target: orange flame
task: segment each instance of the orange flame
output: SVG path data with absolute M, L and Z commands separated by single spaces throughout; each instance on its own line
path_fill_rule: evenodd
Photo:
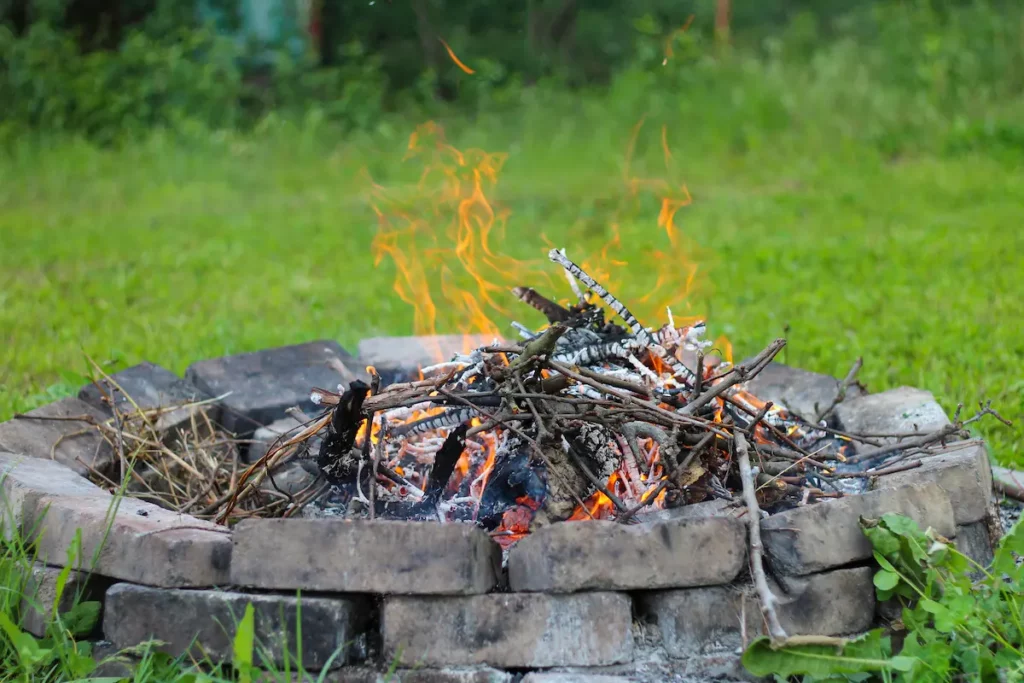
M 443 39 L 439 39 L 445 48 L 452 61 L 463 71 L 468 74 L 474 74 L 475 71 L 462 62 L 457 56 L 449 45 Z

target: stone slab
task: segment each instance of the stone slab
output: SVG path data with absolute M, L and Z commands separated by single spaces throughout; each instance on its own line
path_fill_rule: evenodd
M 657 624 L 666 653 L 673 658 L 687 658 L 725 650 L 735 651 L 743 646 L 744 631 L 747 642 L 765 632 L 758 600 L 752 585 L 717 586 L 644 593 L 638 598 L 639 614 Z M 797 577 L 784 577 L 781 584 L 772 583 L 773 592 L 779 599 L 778 612 L 780 621 L 788 635 L 842 635 L 862 632 L 870 628 L 875 612 L 875 596 L 872 582 L 873 570 L 869 567 L 856 567 Z
M 789 366 L 776 362 L 771 362 L 757 375 L 742 386 L 763 401 L 771 401 L 777 405 L 781 405 L 796 414 L 812 421 L 821 412 L 828 408 L 838 395 L 841 380 L 831 376 Z M 855 382 L 847 391 L 845 401 L 864 395 L 864 390 Z
M 938 485 L 932 483 L 892 489 L 886 489 L 830 500 L 792 509 L 772 516 L 762 521 L 761 528 L 767 558 L 776 572 L 785 574 L 804 575 L 872 558 L 872 547 L 860 528 L 859 517 L 876 518 L 885 513 L 898 513 L 912 518 L 923 528 L 932 527 L 943 536 L 953 537 L 956 532 L 953 510 L 948 497 Z
M 453 335 L 397 336 L 367 338 L 359 342 L 357 354 L 361 362 L 375 367 L 380 371 L 396 371 L 415 372 L 419 368 L 450 360 L 454 354 L 465 352 L 503 340 L 487 335 Z
M 707 517 L 709 518 L 627 525 L 604 521 L 554 524 L 533 532 L 511 548 L 508 561 L 509 585 L 513 591 L 540 592 L 572 592 L 584 590 L 631 590 L 695 586 L 730 583 L 746 566 L 745 523 L 732 517 Z
M 57 595 L 57 585 L 62 569 L 47 566 L 34 562 L 29 576 L 21 603 L 19 624 L 22 629 L 40 638 L 45 636 L 47 627 L 53 620 L 54 612 L 54 605 Z M 67 579 L 60 599 L 57 603 L 57 614 L 64 614 L 74 606 L 78 595 L 84 600 L 92 599 L 88 576 L 83 572 L 72 570 Z
M 333 663 L 340 665 L 354 660 L 362 650 L 359 641 L 364 639 L 371 610 L 366 598 L 348 597 L 318 597 L 262 594 L 256 595 L 234 592 L 160 589 L 121 583 L 107 590 L 104 614 L 104 636 L 119 648 L 128 648 L 152 639 L 163 641 L 162 650 L 176 656 L 188 653 L 201 657 L 203 652 L 215 662 L 231 660 L 235 629 L 248 604 L 253 604 L 258 662 L 261 651 L 279 668 L 287 658 L 295 666 L 298 647 L 296 632 L 301 625 L 303 666 L 308 670 L 321 670 L 335 653 L 339 653 Z M 191 647 L 194 639 L 201 647 Z
M 232 582 L 243 586 L 278 589 L 403 594 L 465 595 L 487 592 L 495 586 L 502 551 L 484 531 L 468 524 L 449 524 L 385 520 L 368 521 L 262 519 L 241 521 L 233 530 Z
M 196 409 L 183 406 L 213 398 L 186 380 L 160 366 L 147 361 L 131 367 L 110 376 L 120 390 L 103 379 L 85 386 L 79 391 L 78 398 L 105 412 L 110 412 L 110 400 L 114 400 L 121 414 L 134 412 L 133 403 L 143 410 L 170 409 L 161 411 L 156 420 L 156 428 L 162 432 L 171 432 L 189 424 Z M 209 404 L 204 407 L 212 420 L 218 419 L 218 405 Z
M 114 459 L 113 450 L 93 426 L 87 422 L 64 419 L 71 417 L 89 416 L 97 421 L 107 420 L 107 414 L 77 398 L 68 397 L 25 413 L 28 418 L 14 418 L 0 424 L 0 451 L 21 454 L 43 459 L 53 459 L 83 475 L 88 474 L 90 467 L 105 473 L 110 469 Z M 60 418 L 56 419 L 34 419 L 30 418 Z
M 110 495 L 71 469 L 55 461 L 8 453 L 0 453 L 0 500 L 2 504 L 4 538 L 10 539 L 14 531 L 28 531 L 22 526 L 26 507 L 31 513 L 37 500 L 42 496 L 83 497 L 96 497 L 110 501 Z
M 742 518 L 746 512 L 746 506 L 740 501 L 730 501 L 723 499 L 714 499 L 698 503 L 672 508 L 645 510 L 638 512 L 635 518 L 638 522 L 649 523 L 701 519 L 712 517 L 733 517 Z
M 401 666 L 486 665 L 502 668 L 542 668 L 562 666 L 603 666 L 631 661 L 634 647 L 631 629 L 631 599 L 620 593 L 593 592 L 565 595 L 512 593 L 461 597 L 390 597 L 385 599 L 382 620 L 383 658 Z
M 230 533 L 222 527 L 182 514 L 178 514 L 136 499 L 124 498 L 119 501 L 116 514 L 110 517 L 112 497 L 41 496 L 25 512 L 25 522 L 34 532 L 32 539 L 38 543 L 38 560 L 54 566 L 64 566 L 77 530 L 81 531 L 81 561 L 102 576 L 148 585 L 168 587 L 201 587 L 223 585 L 228 582 L 231 548 Z
M 186 370 L 186 379 L 210 396 L 218 397 L 229 394 L 222 399 L 221 426 L 229 432 L 249 435 L 257 428 L 284 417 L 288 408 L 295 406 L 313 414 L 320 411 L 310 400 L 311 388 L 316 387 L 336 391 L 339 384 L 347 385 L 355 379 L 369 380 L 365 370 L 334 341 L 321 340 L 307 343 L 205 360 L 194 363 Z
M 980 442 L 963 442 L 942 453 L 921 457 L 922 466 L 914 469 L 874 478 L 872 485 L 874 489 L 894 488 L 916 483 L 932 482 L 938 484 L 950 498 L 956 523 L 960 525 L 981 521 L 988 513 L 992 491 L 992 471 L 987 451 Z
M 932 432 L 950 424 L 949 418 L 930 392 L 906 386 L 875 394 L 871 394 L 848 400 L 836 407 L 835 415 L 841 428 L 852 434 L 893 434 L 908 435 Z
M 489 667 L 471 667 L 467 668 L 451 667 L 437 669 L 433 668 L 398 669 L 388 674 L 366 667 L 346 667 L 327 674 L 324 683 L 513 683 L 513 674 Z

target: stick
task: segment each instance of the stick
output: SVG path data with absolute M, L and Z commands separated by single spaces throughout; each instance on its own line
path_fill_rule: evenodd
M 724 377 L 701 395 L 688 403 L 680 410 L 681 414 L 691 415 L 697 410 L 719 396 L 730 390 L 735 385 L 743 382 L 759 373 L 782 349 L 786 344 L 786 340 L 781 338 L 774 341 L 753 359 L 749 362 L 736 366 L 734 372 Z
M 749 545 L 750 549 L 751 570 L 759 597 L 762 612 L 767 622 L 770 638 L 773 644 L 777 645 L 785 642 L 788 637 L 779 620 L 776 610 L 778 600 L 769 587 L 763 563 L 763 548 L 760 532 L 761 515 L 755 491 L 746 438 L 738 429 L 735 433 L 735 447 L 743 490 L 743 495 L 748 511 Z
M 670 483 L 667 479 L 663 479 L 659 483 L 650 493 L 647 497 L 643 499 L 640 503 L 631 508 L 618 517 L 616 521 L 623 524 L 629 523 L 637 513 L 651 504 Z
M 567 452 L 581 471 L 591 484 L 611 501 L 618 511 L 623 512 L 627 509 L 620 499 L 609 491 L 606 485 L 597 478 L 577 453 L 575 448 L 570 441 L 563 436 L 563 443 L 567 445 Z
M 1024 473 L 1018 471 L 996 466 L 992 466 L 993 484 L 993 489 L 1003 495 L 1024 503 Z
M 837 394 L 828 407 L 820 413 L 814 421 L 814 423 L 819 423 L 830 415 L 838 404 L 845 400 L 847 391 L 854 381 L 863 364 L 863 357 L 858 357 L 852 366 L 844 379 L 839 385 Z

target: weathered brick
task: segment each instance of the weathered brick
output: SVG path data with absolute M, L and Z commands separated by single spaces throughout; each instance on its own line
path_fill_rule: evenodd
M 595 673 L 567 672 L 534 672 L 527 674 L 520 683 L 628 683 L 635 679 L 628 677 Z
M 740 520 L 730 517 L 709 518 L 650 523 L 630 526 L 606 521 L 554 524 L 538 530 L 521 540 L 511 549 L 508 562 L 510 588 L 515 591 L 570 592 L 585 590 L 629 590 L 695 586 L 730 583 L 746 565 L 745 525 Z
M 603 666 L 630 661 L 634 653 L 631 629 L 631 600 L 624 594 L 595 592 L 561 595 L 512 593 L 462 597 L 390 597 L 385 600 L 382 621 L 384 658 L 404 666 L 476 665 L 481 664 L 506 668 L 538 668 L 562 666 Z
M 358 356 L 361 362 L 367 365 L 373 365 L 381 374 L 407 373 L 414 372 L 420 368 L 451 359 L 454 354 L 471 351 L 476 348 L 502 341 L 491 336 L 483 335 L 459 335 L 436 335 L 393 337 L 375 337 L 362 340 L 358 346 Z
M 25 418 L 15 418 L 0 424 L 0 451 L 21 454 L 43 459 L 53 459 L 84 475 L 89 473 L 91 467 L 105 473 L 112 464 L 114 456 L 109 444 L 89 422 L 65 419 L 87 416 L 97 421 L 103 421 L 108 417 L 105 413 L 76 398 L 66 398 L 28 412 Z
M 777 594 L 780 599 L 779 618 L 788 635 L 842 635 L 858 633 L 869 630 L 874 616 L 876 599 L 872 580 L 874 569 L 870 567 L 856 567 L 825 572 L 799 577 L 780 577 L 781 589 Z
M 366 599 L 356 597 L 332 598 L 262 594 L 257 595 L 234 592 L 160 589 L 126 584 L 116 584 L 107 591 L 103 624 L 105 637 L 122 649 L 153 639 L 165 642 L 161 649 L 175 656 L 188 652 L 201 657 L 203 652 L 214 661 L 230 661 L 236 627 L 248 604 L 253 604 L 257 663 L 262 651 L 275 666 L 281 667 L 287 657 L 294 667 L 298 650 L 297 633 L 301 626 L 302 664 L 309 670 L 322 670 L 337 651 L 334 666 L 355 660 L 365 648 L 364 634 L 371 608 Z M 190 648 L 195 641 L 200 647 Z
M 752 586 L 744 584 L 739 586 L 718 586 L 644 593 L 639 598 L 639 612 L 657 624 L 665 650 L 671 657 L 684 658 L 724 650 L 734 650 L 743 646 L 744 629 L 748 641 L 765 632 L 758 599 Z M 781 585 L 773 583 L 771 587 L 779 601 L 777 612 L 781 623 L 788 635 L 838 635 L 862 632 L 870 627 L 875 611 L 875 596 L 872 581 L 873 570 L 867 566 L 825 572 L 799 577 L 782 577 Z
M 657 509 L 646 509 L 638 513 L 635 518 L 638 522 L 649 523 L 701 519 L 712 517 L 735 517 L 740 518 L 746 514 L 746 508 L 741 501 L 731 501 L 723 499 L 713 499 L 698 503 L 671 508 Z
M 131 498 L 124 498 L 119 501 L 116 515 L 110 516 L 113 498 L 87 497 L 43 496 L 33 502 L 32 509 L 25 512 L 25 525 L 32 524 L 40 561 L 63 567 L 77 530 L 81 531 L 81 561 L 89 566 L 95 557 L 94 572 L 103 576 L 148 585 L 170 587 L 196 587 L 222 585 L 228 583 L 231 547 L 230 534 L 222 527 L 186 515 L 173 513 L 157 506 Z
M 110 501 L 110 495 L 71 469 L 55 461 L 8 453 L 0 453 L 0 503 L 2 503 L 3 531 L 5 538 L 11 538 L 14 532 L 23 530 L 23 518 L 26 509 L 34 510 L 34 504 L 40 497 L 48 495 L 68 497 L 96 497 Z
M 62 569 L 34 563 L 25 588 L 24 596 L 21 601 L 20 624 L 22 629 L 38 637 L 45 636 L 47 626 L 53 619 L 58 579 Z M 77 596 L 84 600 L 90 600 L 97 597 L 90 592 L 89 577 L 83 572 L 72 570 L 68 576 L 60 599 L 57 603 L 57 614 L 64 614 L 74 606 Z
M 810 420 L 828 408 L 837 397 L 841 381 L 834 377 L 788 366 L 781 363 L 772 362 L 752 379 L 744 384 L 744 388 L 762 400 L 771 401 L 777 405 L 782 405 L 794 413 Z M 848 388 L 845 401 L 864 395 L 863 389 L 856 383 Z
M 872 556 L 872 549 L 859 524 L 859 517 L 876 518 L 885 513 L 897 513 L 910 517 L 923 527 L 933 527 L 940 534 L 951 538 L 955 533 L 954 515 L 948 497 L 937 484 L 931 484 L 874 491 L 796 508 L 774 515 L 760 523 L 767 557 L 777 572 L 800 575 L 807 574 L 867 559 Z
M 121 414 L 134 412 L 133 401 L 141 410 L 172 409 L 160 412 L 156 419 L 156 428 L 162 432 L 170 432 L 189 424 L 196 409 L 184 405 L 213 398 L 188 381 L 179 377 L 171 371 L 150 362 L 143 362 L 110 376 L 120 391 L 103 379 L 85 386 L 79 391 L 78 398 L 105 412 L 110 413 L 110 405 L 107 398 L 115 401 Z M 207 403 L 204 407 L 211 419 L 217 419 L 217 405 Z
M 327 675 L 325 683 L 511 683 L 513 676 L 509 673 L 488 667 L 470 667 L 466 668 L 448 667 L 441 669 L 420 668 L 416 669 L 398 669 L 388 674 L 366 667 L 345 667 Z
M 930 392 L 910 387 L 901 387 L 880 393 L 867 395 L 845 401 L 836 407 L 836 416 L 841 427 L 848 432 L 856 434 L 896 434 L 903 435 L 932 432 L 951 423 Z
M 379 520 L 367 521 L 262 519 L 242 521 L 233 531 L 232 582 L 239 585 L 261 588 L 400 594 L 467 594 L 484 593 L 494 587 L 500 560 L 500 549 L 485 532 L 471 525 Z
M 290 415 L 256 430 L 252 437 L 252 441 L 246 450 L 245 456 L 246 462 L 254 462 L 261 458 L 283 435 L 294 436 L 305 426 L 295 417 Z M 321 439 L 318 435 L 306 441 L 307 453 L 314 454 L 319 453 Z
M 875 478 L 872 485 L 874 489 L 896 488 L 915 483 L 935 482 L 949 496 L 957 525 L 968 524 L 982 520 L 988 512 L 992 491 L 992 471 L 987 452 L 981 442 L 965 442 L 954 445 L 945 452 L 921 458 L 923 465 L 914 469 Z
M 193 364 L 186 370 L 186 379 L 209 395 L 217 397 L 228 394 L 222 401 L 221 424 L 227 431 L 249 435 L 257 428 L 284 417 L 288 408 L 295 406 L 312 413 L 318 410 L 310 400 L 311 388 L 318 387 L 334 391 L 340 383 L 346 385 L 357 378 L 368 379 L 365 371 L 334 341 L 321 340 L 302 344 L 200 361 Z
M 959 551 L 983 567 L 988 567 L 994 559 L 994 552 L 988 524 L 985 520 L 958 526 L 954 545 Z

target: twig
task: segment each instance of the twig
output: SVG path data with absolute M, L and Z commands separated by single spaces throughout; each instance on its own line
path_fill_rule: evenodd
M 1007 497 L 1012 498 L 1020 502 L 1024 502 L 1024 473 L 1002 467 L 992 466 L 993 484 L 993 489 L 999 493 Z
M 654 502 L 655 500 L 669 484 L 668 479 L 662 479 L 659 483 L 650 493 L 643 498 L 641 502 L 631 508 L 618 517 L 616 521 L 623 524 L 628 523 L 639 512 Z
M 622 512 L 627 509 L 620 499 L 608 490 L 606 485 L 596 477 L 576 451 L 575 446 L 567 439 L 563 436 L 563 443 L 567 445 L 566 451 L 589 482 L 612 502 L 616 509 Z
M 828 417 L 839 403 L 845 400 L 848 389 L 853 383 L 863 364 L 863 357 L 858 357 L 851 367 L 847 375 L 841 382 L 838 387 L 837 393 L 830 405 L 826 408 L 815 418 L 814 423 L 819 423 Z
M 736 366 L 734 372 L 723 378 L 702 394 L 688 403 L 679 411 L 683 414 L 691 415 L 697 410 L 719 396 L 727 392 L 735 385 L 743 382 L 759 373 L 779 352 L 786 345 L 786 340 L 781 338 L 774 341 L 753 359 L 749 362 Z
M 761 515 L 755 491 L 746 438 L 738 429 L 735 433 L 735 449 L 740 471 L 744 498 L 748 512 L 749 541 L 751 569 L 755 584 L 760 600 L 761 610 L 767 622 L 770 639 L 774 645 L 785 641 L 788 637 L 779 620 L 776 610 L 778 600 L 769 587 L 763 563 L 763 547 L 760 532 Z
M 882 476 L 906 471 L 920 467 L 922 465 L 922 461 L 918 459 L 878 470 L 869 470 L 862 472 L 854 472 L 838 473 L 830 475 L 833 478 L 869 478 L 877 476 Z

